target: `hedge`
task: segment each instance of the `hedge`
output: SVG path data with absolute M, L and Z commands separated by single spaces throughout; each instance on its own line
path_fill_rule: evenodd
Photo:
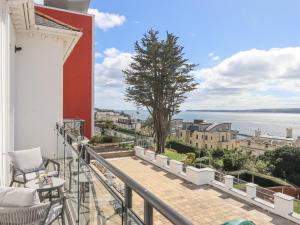
M 252 173 L 254 177 L 254 183 L 262 187 L 266 187 L 285 186 L 291 186 L 290 184 L 278 178 L 271 176 L 252 172 L 244 170 L 240 170 L 242 171 L 235 171 L 228 174 L 238 177 L 238 173 L 239 175 L 239 179 L 249 182 L 252 182 Z
M 177 141 L 171 140 L 166 143 L 166 147 L 171 148 L 175 150 L 179 153 L 183 154 L 190 153 L 195 153 L 197 148 L 194 147 Z

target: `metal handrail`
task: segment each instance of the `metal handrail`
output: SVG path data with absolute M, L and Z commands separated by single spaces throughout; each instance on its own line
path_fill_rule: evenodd
M 85 148 L 86 153 L 87 153 L 113 173 L 116 176 L 130 189 L 137 193 L 141 197 L 145 200 L 145 207 L 147 204 L 149 209 L 149 205 L 154 208 L 164 216 L 171 222 L 176 225 L 194 225 L 188 219 L 184 217 L 172 208 L 157 197 L 153 194 L 147 189 L 138 183 L 133 179 L 124 173 L 95 152 L 92 148 L 90 148 L 87 144 L 81 143 Z M 63 136 L 74 139 L 74 141 L 77 141 L 75 137 L 71 135 L 66 132 Z M 57 123 L 57 130 L 59 131 L 60 127 Z M 145 221 L 145 224 L 152 224 L 151 222 L 149 223 Z
M 191 225 L 192 223 L 184 217 L 175 211 L 175 210 L 158 198 L 147 189 L 138 183 L 133 179 L 114 166 L 110 163 L 88 146 L 86 146 L 86 151 L 95 159 L 106 167 L 123 182 L 134 191 L 138 194 L 145 200 L 148 202 L 163 215 L 168 219 L 174 224 L 179 225 Z

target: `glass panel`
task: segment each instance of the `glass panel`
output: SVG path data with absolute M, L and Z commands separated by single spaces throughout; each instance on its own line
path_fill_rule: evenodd
M 259 187 L 257 187 L 256 192 L 256 196 L 261 199 L 262 199 L 270 203 L 274 204 L 274 196 L 275 192 L 271 190 L 265 188 Z
M 144 224 L 139 217 L 135 215 L 135 214 L 132 210 L 128 209 L 127 212 L 127 224 L 130 225 L 142 225 Z
M 164 216 L 158 211 L 157 210 L 153 208 L 153 225 L 172 225 L 172 223 Z
M 103 179 L 99 176 L 98 172 L 94 170 L 82 160 L 80 160 L 80 170 L 79 174 L 76 179 L 79 185 L 79 197 L 80 207 L 79 214 L 80 212 L 79 220 L 80 224 L 92 224 L 121 225 L 123 217 L 122 213 L 123 211 L 123 204 L 121 200 L 111 187 L 107 185 Z
M 78 162 L 79 158 L 78 154 L 73 148 L 70 144 L 67 143 L 65 147 L 65 151 L 64 168 L 64 174 L 63 176 L 65 180 L 65 184 L 66 196 L 68 203 L 72 216 L 76 222 L 78 221 L 79 217 L 79 209 L 78 205 L 79 201 L 79 186 L 77 181 L 78 171 L 78 166 L 79 166 Z
M 246 186 L 247 182 L 237 178 L 234 178 L 233 181 L 233 187 L 241 191 L 246 192 Z
M 224 174 L 221 173 L 216 171 L 215 174 L 215 180 L 220 182 L 224 183 Z
M 300 214 L 300 200 L 296 199 L 294 201 L 294 212 Z
M 132 211 L 134 211 L 137 217 L 138 216 L 143 222 L 144 220 L 144 199 L 138 195 L 135 191 L 132 191 Z

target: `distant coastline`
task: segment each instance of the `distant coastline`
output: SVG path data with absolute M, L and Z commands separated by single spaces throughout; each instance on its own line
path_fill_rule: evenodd
M 300 113 L 300 108 L 277 108 L 273 109 L 256 109 L 238 110 L 186 110 L 184 111 L 191 112 L 223 112 L 227 113 L 225 112 L 248 113 Z

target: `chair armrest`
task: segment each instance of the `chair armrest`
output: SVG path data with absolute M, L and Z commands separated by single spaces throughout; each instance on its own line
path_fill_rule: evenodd
M 12 184 L 11 182 L 10 187 L 13 183 L 16 175 L 22 175 L 24 182 L 25 184 L 26 182 L 26 172 L 16 167 L 15 165 L 11 164 L 12 174 Z
M 27 173 L 25 171 L 18 168 L 13 165 L 12 166 L 12 167 L 15 172 L 19 172 L 20 174 L 24 175 Z
M 52 163 L 54 166 L 55 167 L 56 165 L 56 170 L 58 171 L 58 175 L 59 177 L 60 169 L 60 163 L 57 162 L 57 161 L 47 158 L 43 157 L 44 164 L 45 168 L 50 164 L 48 163 Z

